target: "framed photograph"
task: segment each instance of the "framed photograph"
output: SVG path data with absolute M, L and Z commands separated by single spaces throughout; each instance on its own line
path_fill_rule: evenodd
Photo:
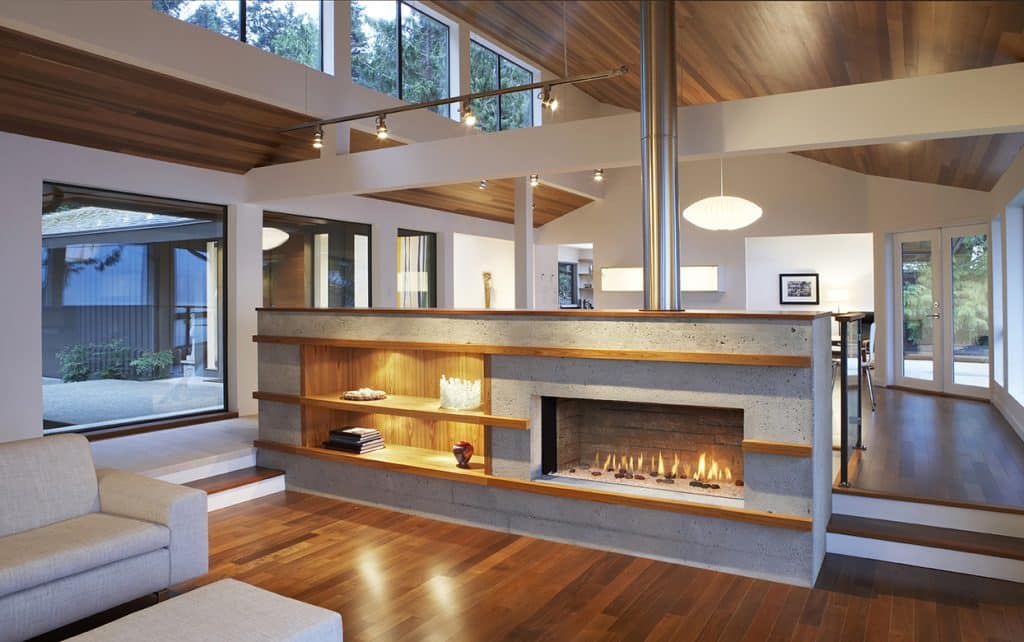
M 819 290 L 819 275 L 815 273 L 804 273 L 800 274 L 779 274 L 779 304 L 816 304 L 820 303 Z

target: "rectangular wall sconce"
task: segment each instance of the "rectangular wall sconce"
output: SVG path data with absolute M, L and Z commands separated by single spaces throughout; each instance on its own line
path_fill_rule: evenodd
M 715 265 L 705 265 L 703 266 L 680 266 L 680 273 L 681 292 L 723 292 L 722 267 Z M 601 269 L 601 290 L 605 292 L 641 292 L 643 288 L 643 271 L 641 267 L 611 267 Z

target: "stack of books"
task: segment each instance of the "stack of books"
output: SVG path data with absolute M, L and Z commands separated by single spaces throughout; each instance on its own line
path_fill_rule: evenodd
M 329 440 L 324 443 L 324 447 L 331 449 L 359 454 L 363 454 L 383 449 L 385 445 L 381 434 L 377 429 L 361 427 L 349 427 L 347 428 L 331 430 Z

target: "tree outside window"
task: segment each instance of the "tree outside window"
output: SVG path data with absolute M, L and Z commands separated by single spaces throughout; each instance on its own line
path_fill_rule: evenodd
M 449 97 L 450 62 L 448 26 L 423 12 L 407 4 L 390 0 L 356 0 L 351 3 L 351 32 L 352 80 L 358 84 L 412 103 L 417 103 Z M 446 116 L 450 113 L 448 104 L 430 108 L 437 113 Z
M 472 39 L 470 45 L 470 91 L 473 93 L 528 84 L 533 82 L 532 72 Z M 533 126 L 533 110 L 532 91 L 526 90 L 521 92 L 479 99 L 472 101 L 472 108 L 478 120 L 478 126 L 485 131 L 493 131 Z
M 316 69 L 322 69 L 322 0 L 152 0 L 153 9 L 170 16 L 252 45 L 269 52 L 301 63 Z

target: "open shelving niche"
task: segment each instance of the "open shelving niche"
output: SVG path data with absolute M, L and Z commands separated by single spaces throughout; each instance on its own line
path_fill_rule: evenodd
M 528 419 L 490 415 L 489 356 L 482 354 L 403 349 L 389 349 L 302 345 L 301 350 L 301 375 L 299 403 L 302 407 L 302 447 L 322 449 L 331 429 L 349 426 L 363 426 L 380 429 L 386 445 L 385 450 L 359 455 L 330 450 L 332 454 L 414 469 L 434 469 L 457 474 L 490 474 L 490 432 L 492 428 L 528 429 Z M 481 409 L 469 411 L 440 409 L 439 381 L 442 376 L 481 381 Z M 389 398 L 377 401 L 349 401 L 341 398 L 344 391 L 368 386 L 386 391 Z M 472 443 L 475 451 L 468 470 L 456 468 L 451 448 L 460 439 Z
M 809 360 L 802 357 L 743 355 L 723 361 L 720 355 L 651 352 L 646 355 L 631 352 L 594 350 L 579 354 L 567 349 L 471 346 L 420 344 L 428 347 L 379 346 L 378 342 L 360 341 L 360 346 L 338 345 L 330 340 L 286 340 L 256 336 L 253 340 L 298 344 L 300 351 L 300 395 L 256 391 L 255 399 L 301 405 L 301 444 L 297 446 L 258 439 L 254 446 L 275 451 L 517 491 L 727 519 L 803 531 L 811 530 L 812 519 L 741 508 L 724 507 L 683 500 L 650 498 L 492 475 L 490 460 L 490 431 L 508 429 L 529 430 L 529 419 L 491 415 L 489 366 L 491 354 L 526 354 L 559 357 L 618 359 L 626 358 L 680 362 L 727 363 L 772 366 L 809 367 Z M 382 431 L 387 448 L 368 454 L 353 454 L 322 447 L 331 429 L 353 425 L 374 427 Z M 441 374 L 451 377 L 481 380 L 481 409 L 473 411 L 441 410 L 439 383 Z M 388 399 L 372 402 L 347 401 L 342 398 L 343 391 L 361 387 L 371 387 L 388 391 Z M 458 440 L 470 441 L 476 449 L 469 469 L 456 468 L 450 446 Z M 797 456 L 810 455 L 808 444 L 798 453 L 775 453 Z

